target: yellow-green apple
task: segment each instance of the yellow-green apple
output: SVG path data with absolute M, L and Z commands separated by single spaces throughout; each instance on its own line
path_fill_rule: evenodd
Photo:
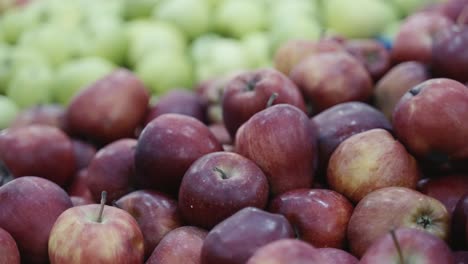
M 131 214 L 137 222 L 139 227 L 142 232 L 144 240 L 145 255 L 145 259 L 151 255 L 155 248 L 161 241 L 170 231 L 183 225 L 182 219 L 178 208 L 177 201 L 165 194 L 147 189 L 140 189 L 127 194 L 114 202 L 114 206 L 115 206 L 124 210 Z
M 419 61 L 426 64 L 431 62 L 432 56 L 432 46 L 436 33 L 441 30 L 447 29 L 454 24 L 449 18 L 441 14 L 429 12 L 425 12 L 421 13 L 416 13 L 406 18 L 402 23 L 396 36 L 395 37 L 391 51 L 392 62 L 397 63 L 407 61 Z
M 20 254 L 22 263 L 47 263 L 48 259 L 48 241 L 50 232 L 53 225 L 61 213 L 71 207 L 72 203 L 67 193 L 56 184 L 46 179 L 33 176 L 25 176 L 11 181 L 0 187 L 0 228 L 4 229 L 13 237 L 17 244 Z
M 289 238 L 284 238 L 269 243 L 257 249 L 245 264 L 262 264 L 266 263 L 273 264 L 290 264 L 313 263 L 326 263 L 321 254 L 319 254 L 318 249 L 311 245 L 300 240 Z
M 319 2 L 315 1 L 293 0 L 287 1 L 265 1 L 267 5 L 269 14 L 270 29 L 272 23 L 279 22 L 286 19 L 291 16 L 304 17 L 318 17 L 321 10 L 320 7 Z
M 386 187 L 374 191 L 365 196 L 356 206 L 351 217 L 348 225 L 347 236 L 351 253 L 360 258 L 372 244 L 380 237 L 384 235 L 394 228 L 405 227 L 418 229 L 432 234 L 444 240 L 448 240 L 450 231 L 450 215 L 443 204 L 436 199 L 409 188 L 403 187 Z
M 466 192 L 458 201 L 455 206 L 452 216 L 451 225 L 451 244 L 453 249 L 458 250 L 466 250 L 468 246 L 468 192 Z
M 14 101 L 6 96 L 2 95 L 0 95 L 0 130 L 4 129 L 10 126 L 12 122 L 13 122 L 20 111 L 19 108 Z
M 279 47 L 286 42 L 291 39 L 300 39 L 317 40 L 321 37 L 323 30 L 322 25 L 316 17 L 310 16 L 305 16 L 301 15 L 299 16 L 288 16 L 281 19 L 273 22 L 270 26 L 270 44 L 272 52 L 276 52 Z
M 124 2 L 124 12 L 123 16 L 128 20 L 142 19 L 145 18 L 149 17 L 151 14 L 151 10 L 158 4 L 159 0 L 123 0 Z
M 62 105 L 56 104 L 44 104 L 42 105 L 38 105 L 27 108 L 18 113 L 15 118 L 10 125 L 11 128 L 22 127 L 32 125 L 46 125 L 55 127 L 60 129 L 66 132 L 65 121 L 65 109 Z
M 201 249 L 205 238 L 208 232 L 200 228 L 192 226 L 182 226 L 171 231 L 162 239 L 146 262 L 146 264 L 171 264 L 175 263 L 194 264 L 201 264 Z
M 417 61 L 406 61 L 393 66 L 386 74 L 379 79 L 375 86 L 374 93 L 374 105 L 384 113 L 386 117 L 390 120 L 396 104 L 397 104 L 400 99 L 409 89 L 430 78 L 430 75 L 428 67 L 422 63 Z
M 417 186 L 418 191 L 437 199 L 445 205 L 449 213 L 451 214 L 454 212 L 456 204 L 464 194 L 468 192 L 468 174 L 446 174 L 444 175 L 440 175 L 436 177 L 425 178 L 419 181 Z
M 104 144 L 122 138 L 134 136 L 136 128 L 143 123 L 149 102 L 150 96 L 148 91 L 140 79 L 127 69 L 119 68 L 104 76 L 84 89 L 74 96 L 66 110 L 66 123 L 72 134 L 92 140 Z
M 465 165 L 468 157 L 468 144 L 466 140 L 466 134 L 468 131 L 468 127 L 463 125 L 462 121 L 468 118 L 468 88 L 463 84 L 454 80 L 445 78 L 435 78 L 423 82 L 413 87 L 405 93 L 396 106 L 393 115 L 393 125 L 394 131 L 397 137 L 416 158 L 428 161 L 424 166 L 433 171 L 440 167 L 451 163 Z
M 97 151 L 96 146 L 93 145 L 88 142 L 78 139 L 72 138 L 72 144 L 74 153 L 75 161 L 75 170 L 78 171 L 87 168 Z
M 167 22 L 177 26 L 185 35 L 192 39 L 209 31 L 210 31 L 212 22 L 212 13 L 213 11 L 207 0 L 162 0 L 154 7 L 152 15 L 154 19 Z
M 123 210 L 118 208 L 106 205 L 105 193 L 104 191 L 101 200 L 101 204 L 92 204 L 72 207 L 62 212 L 55 222 L 50 232 L 50 236 L 48 242 L 48 247 L 49 259 L 51 264 L 97 263 L 143 263 L 144 259 L 144 242 L 142 233 L 136 221 L 130 214 Z
M 437 264 L 441 263 L 448 264 L 455 264 L 454 256 L 451 249 L 445 241 L 434 235 L 414 228 L 397 228 L 384 234 L 373 242 L 361 258 L 359 263 L 366 264 L 382 263 L 383 264 L 397 264 L 401 263 L 410 264 Z
M 256 113 L 237 130 L 235 141 L 235 152 L 240 154 L 253 161 L 260 167 L 267 177 L 270 187 L 270 194 L 274 196 L 293 189 L 302 188 L 310 188 L 313 182 L 317 161 L 317 141 L 316 132 L 310 124 L 308 116 L 301 109 L 289 104 L 276 104 Z
M 137 186 L 148 188 L 153 188 L 177 196 L 181 181 L 186 171 L 195 160 L 208 153 L 222 150 L 222 146 L 208 128 L 207 126 L 197 119 L 186 115 L 172 113 L 168 113 L 159 116 L 146 125 L 138 139 L 135 155 L 135 162 Z
M 115 67 L 110 61 L 100 57 L 83 57 L 77 59 L 71 60 L 65 63 L 58 68 L 56 74 L 55 79 L 53 82 L 53 96 L 56 101 L 66 106 L 71 100 L 80 90 L 85 88 L 97 80 L 110 73 Z
M 255 69 L 256 68 L 260 68 L 267 67 L 271 66 L 271 49 L 270 45 L 269 36 L 267 32 L 261 31 L 263 32 L 257 32 L 251 33 L 243 37 L 241 40 L 242 43 L 245 48 L 245 51 L 249 60 L 249 68 Z
M 340 103 L 351 101 L 369 101 L 373 91 L 373 86 L 371 77 L 361 62 L 347 52 L 341 51 L 336 52 L 330 52 L 313 54 L 308 56 L 293 67 L 289 75 L 292 80 L 302 91 L 306 100 L 312 104 L 312 109 L 314 113 L 318 113 L 330 107 Z
M 294 228 L 297 238 L 306 242 L 318 248 L 330 247 L 337 248 L 344 248 L 346 241 L 346 229 L 353 210 L 353 206 L 349 200 L 342 195 L 334 191 L 326 189 L 298 189 L 289 191 L 277 196 L 270 202 L 269 209 L 270 212 L 284 215 L 289 221 Z
M 257 249 L 273 241 L 285 238 L 294 238 L 294 233 L 293 229 L 286 218 L 282 215 L 270 213 L 260 209 L 252 207 L 245 207 L 221 222 L 210 230 L 205 239 L 201 251 L 201 263 L 206 264 L 244 264 L 252 256 Z
M 0 21 L 0 27 L 4 40 L 9 43 L 14 44 L 16 43 L 23 33 L 37 26 L 41 21 L 41 10 L 36 8 L 12 8 L 2 14 Z
M 307 112 L 304 99 L 298 87 L 285 75 L 279 71 L 269 68 L 262 68 L 241 73 L 234 77 L 226 85 L 223 94 L 221 103 L 222 107 L 223 121 L 232 138 L 234 138 L 239 127 L 256 113 L 266 108 L 272 94 L 278 94 L 272 104 L 290 104 L 300 109 L 305 113 Z
M 397 186 L 405 187 L 415 189 L 421 175 L 416 159 L 408 152 L 403 144 L 398 141 L 386 130 L 379 128 L 375 128 L 354 135 L 344 140 L 334 151 L 330 157 L 327 170 L 327 182 L 330 188 L 342 194 L 355 203 L 357 203 L 370 192 L 384 187 Z
M 23 127 L 5 129 L 0 134 L 0 158 L 14 177 L 31 176 L 31 175 L 46 178 L 56 183 L 61 186 L 64 186 L 70 182 L 75 172 L 75 163 L 72 143 L 70 138 L 62 131 L 55 127 L 43 125 L 32 125 Z
M 466 48 L 468 44 L 468 3 L 465 9 L 466 10 L 467 24 L 463 25 L 455 25 L 447 29 L 440 30 L 435 36 L 432 45 L 432 53 L 431 68 L 435 76 L 450 78 L 458 81 L 464 83 L 468 82 L 468 52 Z
M 387 72 L 390 67 L 391 61 L 390 54 L 386 47 L 379 41 L 375 39 L 352 39 L 345 41 L 344 46 L 347 52 L 348 52 L 359 60 L 364 65 L 366 69 L 369 73 L 373 80 L 377 80 Z
M 15 240 L 14 239 L 8 232 L 0 227 L 0 263 L 9 264 L 20 264 L 20 255 L 18 247 Z
M 145 122 L 146 124 L 155 118 L 163 114 L 168 113 L 174 113 L 183 114 L 194 117 L 201 121 L 205 123 L 206 121 L 206 109 L 207 103 L 202 99 L 201 95 L 192 90 L 190 90 L 179 88 L 174 88 L 161 95 L 157 100 L 150 108 L 147 114 Z
M 102 191 L 107 191 L 108 201 L 113 202 L 134 189 L 135 175 L 134 158 L 137 139 L 124 138 L 112 142 L 99 149 L 90 162 L 90 163 L 86 170 L 87 174 L 85 180 L 86 184 L 91 192 L 95 201 L 98 201 Z
M 201 227 L 208 230 L 220 222 L 243 208 L 248 206 L 263 209 L 266 207 L 268 201 L 269 189 L 267 178 L 260 168 L 252 161 L 236 153 L 221 151 L 207 154 L 194 161 L 190 167 L 185 173 L 180 186 L 178 198 L 178 207 L 184 219 L 188 224 Z
M 392 5 L 388 1 L 365 0 L 352 1 L 342 0 L 329 0 L 324 3 L 323 15 L 326 27 L 339 34 L 352 38 L 368 38 L 376 36 L 388 24 L 398 19 L 396 11 Z
M 313 116 L 310 120 L 311 124 L 316 128 L 318 141 L 318 146 L 319 164 L 318 168 L 319 180 L 324 180 L 329 158 L 338 145 L 347 138 L 355 134 L 375 128 L 380 128 L 391 131 L 392 127 L 390 121 L 386 119 L 382 113 L 370 105 L 362 102 L 353 101 L 338 104 L 325 110 L 318 114 Z

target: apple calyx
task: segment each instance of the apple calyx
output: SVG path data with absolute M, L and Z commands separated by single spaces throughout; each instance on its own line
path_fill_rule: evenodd
M 406 264 L 405 263 L 403 255 L 401 248 L 401 247 L 398 240 L 396 236 L 396 233 L 394 228 L 393 227 L 390 231 L 391 236 L 398 253 L 399 258 L 399 262 L 402 264 Z
M 228 179 L 229 179 L 229 176 L 221 169 L 217 167 L 216 166 L 213 170 L 218 173 L 223 180 Z
M 103 213 L 107 197 L 107 193 L 106 191 L 102 191 L 101 196 L 100 206 L 98 216 L 96 221 L 99 223 L 103 222 L 102 221 Z
M 416 220 L 416 224 L 420 226 L 425 229 L 427 229 L 428 226 L 432 225 L 432 220 L 429 216 L 425 215 L 424 215 L 420 217 Z
M 413 87 L 409 90 L 409 93 L 414 96 L 418 95 L 421 91 L 422 87 L 418 85 Z
M 278 96 L 278 93 L 274 92 L 269 98 L 267 102 L 266 107 L 267 108 L 273 105 L 274 102 Z
M 258 84 L 259 78 L 255 77 L 254 78 L 248 81 L 246 81 L 246 89 L 244 90 L 249 91 L 253 91 L 255 89 L 257 82 Z

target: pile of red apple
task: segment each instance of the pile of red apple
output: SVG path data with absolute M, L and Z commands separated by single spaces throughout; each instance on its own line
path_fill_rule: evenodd
M 329 264 L 374 263 L 468 263 L 468 86 L 468 0 L 452 0 L 414 14 L 405 20 L 390 50 L 376 40 L 327 37 L 318 41 L 292 40 L 279 47 L 275 57 L 275 67 L 236 72 L 200 83 L 193 91 L 174 89 L 150 104 L 150 93 L 141 80 L 127 69 L 118 69 L 88 86 L 75 96 L 68 106 L 44 105 L 27 109 L 16 118 L 10 127 L 0 132 L 0 263 L 198 263 L 209 264 L 312 263 Z

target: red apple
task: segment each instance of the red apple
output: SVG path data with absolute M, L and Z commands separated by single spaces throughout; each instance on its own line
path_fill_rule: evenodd
M 201 259 L 200 259 L 203 242 L 208 232 L 197 227 L 189 226 L 183 226 L 170 231 L 161 241 L 155 249 L 148 260 L 147 259 L 146 264 L 172 264 L 176 263 L 191 264 L 201 264 Z
M 316 168 L 317 151 L 316 134 L 309 122 L 309 118 L 303 111 L 296 107 L 288 104 L 278 104 L 269 107 L 255 114 L 245 123 L 240 127 L 236 135 L 235 144 L 235 152 L 236 152 L 255 162 L 263 171 L 267 177 L 270 187 L 270 194 L 274 196 L 293 189 L 302 188 L 311 188 Z
M 463 251 L 461 250 L 459 251 L 454 251 L 453 253 L 455 261 L 456 264 L 468 264 L 468 251 L 466 250 Z
M 55 127 L 44 125 L 31 125 L 26 127 L 10 128 L 6 129 L 0 132 L 0 158 L 14 177 L 28 176 L 39 176 L 50 180 L 62 186 L 64 186 L 69 183 L 75 172 L 75 163 L 72 143 L 69 137 L 62 131 Z
M 14 239 L 8 232 L 1 228 L 0 229 L 0 263 L 9 264 L 20 264 L 20 254 L 16 243 Z
M 56 104 L 48 104 L 42 105 L 35 106 L 25 109 L 17 115 L 10 125 L 10 127 L 20 127 L 32 125 L 46 125 L 53 126 L 66 131 L 65 124 L 65 109 L 63 106 Z
M 367 250 L 361 259 L 359 263 L 364 264 L 373 264 L 377 263 L 382 264 L 396 264 L 400 263 L 411 264 L 456 264 L 451 250 L 445 241 L 434 235 L 414 228 L 398 228 L 391 233 L 386 233 L 376 240 Z
M 75 161 L 75 167 L 76 171 L 78 171 L 87 167 L 96 153 L 97 151 L 95 146 L 87 142 L 77 139 L 72 139 L 72 145 L 74 153 Z
M 67 193 L 71 196 L 77 197 L 81 197 L 85 200 L 95 201 L 92 193 L 87 184 L 87 170 L 85 169 L 81 169 L 83 170 L 78 171 L 73 178 L 71 183 L 67 188 Z
M 74 96 L 67 108 L 66 113 L 66 123 L 72 134 L 105 144 L 121 138 L 129 137 L 133 137 L 138 126 L 143 123 L 150 97 L 149 93 L 141 81 L 130 71 L 122 68 L 114 71 L 98 80 L 84 89 Z
M 224 124 L 222 123 L 214 123 L 209 125 L 208 126 L 208 127 L 213 134 L 218 140 L 222 145 L 229 145 L 233 143 L 232 141 L 233 141 L 231 137 Z
M 335 52 L 321 53 L 310 55 L 304 59 L 293 68 L 289 76 L 293 81 L 302 91 L 306 100 L 311 102 L 313 113 L 318 113 L 337 104 L 350 101 L 368 101 L 372 94 L 373 90 L 371 77 L 361 62 L 357 59 L 348 53 L 344 52 Z
M 255 70 L 245 72 L 238 75 L 226 84 L 222 99 L 222 107 L 223 121 L 232 138 L 235 138 L 236 130 L 254 114 L 266 108 L 272 95 L 276 92 L 277 96 L 273 104 L 287 103 L 293 105 L 306 112 L 305 102 L 300 90 L 296 86 L 286 75 L 276 70 L 267 68 Z
M 353 210 L 353 205 L 342 195 L 331 190 L 323 189 L 297 189 L 281 194 L 271 201 L 269 211 L 273 213 L 278 213 L 284 215 L 295 229 L 298 238 L 318 248 L 326 247 L 344 248 L 346 241 L 346 229 Z
M 351 253 L 360 258 L 372 244 L 380 237 L 387 233 L 393 228 L 406 227 L 419 229 L 432 234 L 444 240 L 448 240 L 449 236 L 450 222 L 450 215 L 443 204 L 436 199 L 411 189 L 403 187 L 385 187 L 372 192 L 365 196 L 356 206 L 350 219 L 348 226 L 347 235 Z
M 124 210 L 131 214 L 136 220 L 143 234 L 145 250 L 145 258 L 149 257 L 155 248 L 160 242 L 162 238 L 172 230 L 182 225 L 182 221 L 177 204 L 177 201 L 162 193 L 150 190 L 137 190 L 123 196 L 114 203 L 115 206 Z
M 198 226 L 209 230 L 218 223 L 245 207 L 249 206 L 264 209 L 268 201 L 269 188 L 267 178 L 260 168 L 252 161 L 236 153 L 223 151 L 210 153 L 203 156 L 198 159 L 192 164 L 183 177 L 179 192 L 178 201 L 179 208 L 183 217 L 188 224 Z
M 150 122 L 143 130 L 138 140 L 135 155 L 135 163 L 137 184 L 141 187 L 148 188 L 153 188 L 163 191 L 176 197 L 182 178 L 187 170 L 194 161 L 205 154 L 217 151 L 222 151 L 222 146 L 208 128 L 207 126 L 197 119 L 186 115 L 169 113 L 161 115 Z
M 457 20 L 467 8 L 468 4 L 468 0 L 448 0 L 443 2 L 442 10 L 443 14 L 444 14 L 450 18 L 455 22 L 457 21 Z
M 135 179 L 135 169 L 134 164 L 135 154 L 135 150 L 137 143 L 137 139 L 119 139 L 101 148 L 95 155 L 88 166 L 85 179 L 87 185 L 93 196 L 94 200 L 98 201 L 102 191 L 106 191 L 108 194 L 108 200 L 111 202 L 132 191 Z
M 143 263 L 144 257 L 144 245 L 142 233 L 133 217 L 124 210 L 114 207 L 105 205 L 105 195 L 103 194 L 100 205 L 96 204 L 77 206 L 66 210 L 58 217 L 51 230 L 48 245 L 50 264 L 99 263 Z
M 94 200 L 90 199 L 80 196 L 70 196 L 70 199 L 73 205 L 73 206 L 77 206 L 90 204 L 94 204 L 95 202 Z
M 285 217 L 281 215 L 269 213 L 260 209 L 251 207 L 247 207 L 237 212 L 223 221 L 210 230 L 206 237 L 202 246 L 201 255 L 201 263 L 206 264 L 244 264 L 254 253 L 259 248 L 273 241 L 284 238 L 294 238 L 294 233 L 293 229 Z
M 46 179 L 33 176 L 24 176 L 16 179 L 0 187 L 0 226 L 12 236 L 16 242 L 20 252 L 22 263 L 47 263 L 48 259 L 48 241 L 50 232 L 53 225 L 60 214 L 72 206 L 72 202 L 66 192 L 56 184 Z
M 406 61 L 398 64 L 392 67 L 375 85 L 374 96 L 375 100 L 374 103 L 376 107 L 382 111 L 390 121 L 395 106 L 403 95 L 411 88 L 425 81 L 430 78 L 428 67 L 421 62 L 413 61 Z
M 359 260 L 348 252 L 342 249 L 332 248 L 319 248 L 317 249 L 324 259 L 324 263 L 343 264 L 358 264 Z
M 452 239 L 452 247 L 457 250 L 466 250 L 468 247 L 468 190 L 459 200 L 456 204 L 454 211 L 452 215 L 451 229 Z

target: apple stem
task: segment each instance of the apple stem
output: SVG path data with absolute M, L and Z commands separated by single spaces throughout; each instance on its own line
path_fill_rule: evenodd
M 101 195 L 100 208 L 99 213 L 97 218 L 97 222 L 100 223 L 102 222 L 103 213 L 106 201 L 107 196 L 107 192 L 106 191 L 102 191 Z
M 222 179 L 228 179 L 228 177 L 225 172 L 217 167 L 216 168 L 215 166 L 214 171 L 219 172 Z
M 271 107 L 269 106 L 273 105 L 274 102 L 278 96 L 278 93 L 274 92 L 269 98 L 266 105 L 266 108 Z
M 397 239 L 395 229 L 392 228 L 390 231 L 390 233 L 392 237 L 394 243 L 398 253 L 399 259 L 401 264 L 405 264 L 401 248 L 399 243 Z

